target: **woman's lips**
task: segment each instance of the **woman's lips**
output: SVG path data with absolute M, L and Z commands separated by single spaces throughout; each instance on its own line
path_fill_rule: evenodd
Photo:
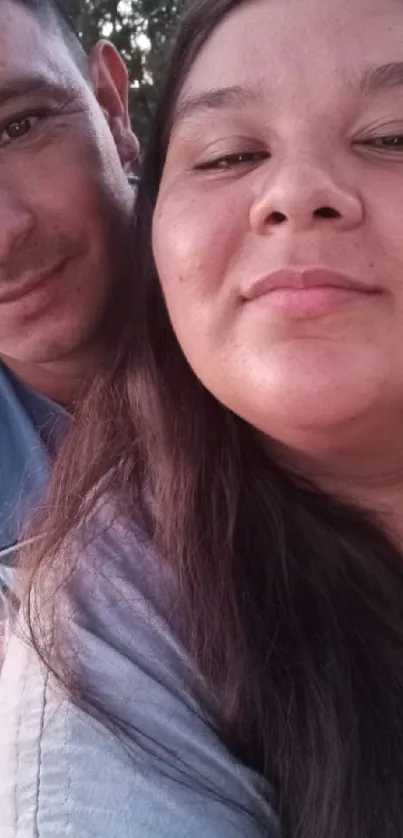
M 301 315 L 312 315 L 325 313 L 336 307 L 350 303 L 360 299 L 372 297 L 381 293 L 379 288 L 359 281 L 349 275 L 320 267 L 313 268 L 289 268 L 274 272 L 263 277 L 251 284 L 242 296 L 245 302 L 256 301 L 290 314 Z

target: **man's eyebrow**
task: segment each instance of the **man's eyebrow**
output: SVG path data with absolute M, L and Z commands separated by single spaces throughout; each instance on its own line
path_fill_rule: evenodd
M 403 62 L 391 62 L 381 65 L 376 65 L 368 68 L 364 73 L 360 82 L 360 90 L 365 95 L 384 91 L 399 87 L 403 87 Z
M 212 110 L 217 110 L 234 107 L 242 108 L 261 99 L 263 92 L 259 87 L 255 88 L 240 86 L 228 86 L 228 87 L 209 89 L 194 95 L 184 96 L 178 103 L 174 115 L 173 123 L 176 125 L 197 113 Z
M 50 82 L 46 76 L 42 75 L 31 75 L 24 76 L 17 76 L 3 82 L 0 81 L 0 108 L 13 100 L 18 100 L 39 92 L 46 93 L 53 96 L 55 99 L 62 100 L 68 95 L 68 91 L 60 85 Z

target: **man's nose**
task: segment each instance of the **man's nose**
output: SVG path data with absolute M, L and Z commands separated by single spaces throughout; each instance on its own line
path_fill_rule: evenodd
M 281 226 L 287 226 L 295 232 L 305 231 L 320 224 L 332 225 L 341 230 L 349 229 L 359 225 L 363 217 L 363 208 L 361 198 L 354 188 L 339 182 L 321 166 L 299 161 L 291 165 L 285 162 L 272 171 L 269 163 L 259 191 L 250 209 L 250 226 L 255 233 L 266 234 Z
M 0 264 L 5 265 L 8 261 L 14 250 L 23 244 L 24 240 L 29 236 L 34 226 L 34 217 L 31 211 L 14 195 L 8 190 L 0 186 Z

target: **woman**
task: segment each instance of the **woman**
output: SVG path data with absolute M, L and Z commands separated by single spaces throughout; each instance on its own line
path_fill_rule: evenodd
M 27 557 L 33 572 L 25 610 L 35 649 L 13 637 L 2 675 L 0 750 L 16 768 L 0 798 L 3 834 L 29 838 L 62 834 L 63 825 L 79 836 L 285 836 L 295 838 L 399 838 L 403 829 L 403 466 L 400 440 L 403 408 L 403 328 L 403 76 L 401 56 L 403 5 L 399 0 L 340 0 L 336 5 L 314 0 L 200 0 L 192 3 L 179 26 L 139 186 L 135 234 L 136 279 L 111 313 L 103 380 L 97 382 L 55 476 L 54 495 L 40 551 Z

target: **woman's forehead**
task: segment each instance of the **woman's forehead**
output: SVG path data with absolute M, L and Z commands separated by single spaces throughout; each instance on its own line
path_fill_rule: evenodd
M 376 67 L 391 63 L 397 64 L 403 57 L 402 45 L 403 27 L 403 0 L 302 0 L 252 0 L 241 5 L 218 25 L 202 49 L 189 72 L 179 99 L 179 105 L 190 97 L 209 90 L 240 87 L 250 91 L 284 97 L 286 93 L 299 96 L 301 89 L 342 86 L 348 92 L 363 88 L 368 76 Z

